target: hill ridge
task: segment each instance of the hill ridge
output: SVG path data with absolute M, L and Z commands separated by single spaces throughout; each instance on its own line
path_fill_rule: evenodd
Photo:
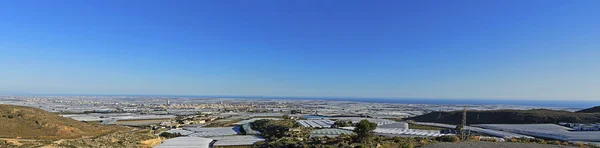
M 600 106 L 595 106 L 590 108 L 589 108 L 578 111 L 576 112 L 579 113 L 600 113 Z
M 0 104 L 0 130 L 0 137 L 7 138 L 50 138 L 63 139 L 96 136 L 108 133 L 117 129 L 118 127 L 105 126 L 90 124 L 63 117 L 37 108 L 22 106 Z
M 557 123 L 561 122 L 582 123 L 600 123 L 600 113 L 577 113 L 573 112 L 543 109 L 534 109 L 532 110 L 493 110 L 479 111 L 471 110 L 467 111 L 467 124 L 523 124 L 546 123 Z M 433 122 L 451 124 L 457 124 L 461 123 L 462 117 L 462 111 L 454 111 L 450 112 L 432 112 L 422 115 L 409 118 L 407 119 L 421 122 Z

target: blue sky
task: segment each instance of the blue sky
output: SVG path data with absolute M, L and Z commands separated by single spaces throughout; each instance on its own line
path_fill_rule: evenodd
M 269 0 L 259 1 L 167 1 L 135 0 L 39 1 L 1 1 L 0 10 L 0 92 L 25 92 L 45 94 L 142 94 L 274 96 L 321 97 L 452 98 L 509 99 L 571 99 L 600 100 L 600 17 L 599 1 L 520 0 L 424 1 L 328 1 L 316 0 L 294 1 Z

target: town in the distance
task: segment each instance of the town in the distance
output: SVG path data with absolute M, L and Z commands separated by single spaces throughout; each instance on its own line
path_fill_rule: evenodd
M 379 103 L 338 100 L 267 98 L 202 97 L 162 96 L 133 96 L 21 95 L 1 95 L 0 100 L 0 123 L 6 126 L 0 126 L 0 147 L 151 147 L 162 148 L 177 147 L 228 148 L 251 147 L 448 147 L 596 147 L 600 142 L 600 107 L 585 109 L 514 105 L 430 104 Z

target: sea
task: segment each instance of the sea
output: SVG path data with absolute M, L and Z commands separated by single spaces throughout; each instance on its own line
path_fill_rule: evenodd
M 567 99 L 563 100 L 544 100 L 522 99 L 517 100 L 513 99 L 443 99 L 421 98 L 311 98 L 290 98 L 293 99 L 300 99 L 321 100 L 344 101 L 366 102 L 377 103 L 387 103 L 410 104 L 437 104 L 444 105 L 442 104 L 457 105 L 510 105 L 529 106 L 542 107 L 565 108 L 588 108 L 596 106 L 600 106 L 600 100 L 571 100 Z
M 454 99 L 420 98 L 373 98 L 331 97 L 283 97 L 261 96 L 221 96 L 177 95 L 91 95 L 89 94 L 85 95 L 63 94 L 44 94 L 43 96 L 152 96 L 169 97 L 192 98 L 231 98 L 254 99 L 270 99 L 293 100 L 319 100 L 342 101 L 367 102 L 374 103 L 386 103 L 409 104 L 437 104 L 442 105 L 446 104 L 451 105 L 511 105 L 528 106 L 541 107 L 564 108 L 573 108 L 577 109 L 588 108 L 596 106 L 600 106 L 600 99 L 596 100 L 559 99 L 548 100 L 534 99 L 488 99 L 484 98 L 480 99 L 475 98 L 473 99 Z M 40 94 L 25 94 L 25 96 L 40 96 Z
M 263 96 L 259 97 L 255 96 L 212 96 L 212 98 L 233 98 L 256 99 L 272 99 L 295 100 L 318 100 L 341 101 L 367 102 L 374 103 L 386 103 L 409 104 L 437 104 L 442 105 L 446 104 L 451 105 L 510 105 L 529 106 L 538 107 L 561 108 L 566 108 L 579 109 L 588 108 L 596 106 L 600 106 L 600 100 L 587 100 L 565 99 L 558 100 L 556 99 L 552 100 L 532 99 L 489 99 L 485 98 L 481 99 L 453 99 L 419 98 L 361 98 L 323 97 L 275 97 Z
M 576 100 L 572 99 L 552 100 L 530 99 L 461 99 L 453 99 L 419 98 L 346 98 L 316 97 L 250 97 L 230 96 L 225 97 L 228 98 L 234 98 L 257 99 L 273 99 L 296 100 L 318 100 L 341 101 L 366 102 L 375 103 L 385 103 L 408 104 L 432 104 L 445 105 L 443 104 L 452 105 L 511 105 L 526 106 L 539 107 L 562 108 L 568 108 L 579 109 L 588 108 L 596 106 L 600 106 L 600 100 Z

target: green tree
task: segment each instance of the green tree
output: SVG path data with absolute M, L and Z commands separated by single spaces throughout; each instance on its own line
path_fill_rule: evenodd
M 458 136 L 454 135 L 448 135 L 444 136 L 436 137 L 436 140 L 444 142 L 460 142 L 460 138 Z
M 184 116 L 176 116 L 175 119 L 176 122 L 180 124 L 184 124 L 183 120 L 184 122 L 184 119 L 185 121 Z
M 266 137 L 269 140 L 274 140 L 282 138 L 288 135 L 289 133 L 289 129 L 297 126 L 297 123 L 293 120 L 275 120 L 261 119 L 263 120 L 258 120 L 251 123 L 252 129 L 261 132 L 262 136 Z
M 301 112 L 302 111 L 296 110 L 291 110 L 291 114 L 300 114 Z
M 164 132 L 159 135 L 159 136 L 167 138 L 173 138 L 182 136 L 182 134 L 178 133 L 174 133 Z
M 459 131 L 463 130 L 464 126 L 464 124 L 463 126 L 461 122 L 460 124 L 458 124 L 455 128 L 455 130 Z
M 361 120 L 356 126 L 356 127 L 354 130 L 355 133 L 356 131 L 359 140 L 364 142 L 366 140 L 372 136 L 371 131 L 375 130 L 378 124 L 370 122 L 367 120 Z
M 334 123 L 332 126 L 333 128 L 342 127 L 347 127 L 352 126 L 352 122 L 350 121 L 339 120 L 335 122 Z

